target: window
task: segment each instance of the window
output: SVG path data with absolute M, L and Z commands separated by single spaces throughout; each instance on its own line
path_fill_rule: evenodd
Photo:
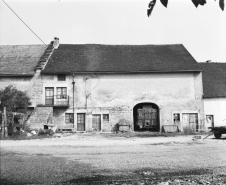
M 109 114 L 103 114 L 103 121 L 109 121 Z
M 65 87 L 58 87 L 57 90 L 57 99 L 67 99 L 67 88 Z
M 177 125 L 180 121 L 180 114 L 178 113 L 174 113 L 173 116 L 174 124 L 176 124 Z
M 209 126 L 214 127 L 214 116 L 212 115 L 206 115 L 206 121 Z
M 65 113 L 65 123 L 74 123 L 74 114 L 72 113 Z
M 61 74 L 59 75 L 58 76 L 58 81 L 65 81 L 66 79 L 66 75 L 62 74 Z

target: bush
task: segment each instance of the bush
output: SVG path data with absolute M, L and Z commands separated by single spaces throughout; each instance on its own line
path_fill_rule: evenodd
M 4 111 L 3 110 L 3 107 L 6 107 L 6 111 L 9 112 L 20 112 L 25 113 L 27 109 L 28 106 L 31 105 L 30 99 L 26 92 L 21 91 L 16 89 L 16 88 L 11 85 L 4 88 L 6 89 L 0 89 L 0 100 L 1 98 L 0 110 Z
M 38 135 L 49 135 L 51 136 L 55 133 L 50 129 L 44 129 L 46 130 L 40 129 L 38 133 Z

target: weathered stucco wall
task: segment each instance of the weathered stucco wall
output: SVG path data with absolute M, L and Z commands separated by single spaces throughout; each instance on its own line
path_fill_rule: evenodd
M 214 126 L 226 126 L 226 98 L 214 98 L 210 99 L 204 99 L 204 106 L 205 116 L 208 115 L 213 115 L 214 117 Z M 207 119 L 206 122 L 207 127 L 211 127 L 211 126 L 210 122 L 207 122 Z
M 129 120 L 132 124 L 133 120 L 133 109 L 136 104 L 145 102 L 150 103 L 155 103 L 160 109 L 160 113 L 159 117 L 160 121 L 160 126 L 165 125 L 173 125 L 173 113 L 177 112 L 180 113 L 198 113 L 199 120 L 203 119 L 203 103 L 201 98 L 203 93 L 202 88 L 202 78 L 201 73 L 194 73 L 163 73 L 141 74 L 123 74 L 89 75 L 75 75 L 74 80 L 75 80 L 75 130 L 77 126 L 76 123 L 77 118 L 76 113 L 86 113 L 86 130 L 92 130 L 92 114 L 109 114 L 109 122 L 104 124 L 102 119 L 101 122 L 101 129 L 107 131 L 111 130 L 119 120 L 123 118 Z M 57 76 L 44 75 L 42 76 L 43 84 L 42 90 L 44 93 L 45 87 L 53 87 L 56 95 L 56 87 L 67 87 L 67 93 L 70 97 L 70 107 L 65 111 L 68 113 L 73 113 L 73 95 L 72 76 L 67 75 L 66 81 L 57 81 Z M 66 115 L 61 112 L 59 120 L 64 121 Z M 42 94 L 42 104 L 45 104 L 45 93 Z
M 13 77 L 1 76 L 0 79 L 0 88 L 3 89 L 8 86 L 11 85 L 12 85 L 18 89 L 19 90 L 24 91 L 28 91 L 30 83 L 31 77 Z

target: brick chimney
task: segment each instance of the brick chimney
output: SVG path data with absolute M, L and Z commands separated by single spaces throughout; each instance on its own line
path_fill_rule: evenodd
M 53 45 L 54 49 L 57 49 L 59 46 L 59 38 L 55 37 L 54 36 Z

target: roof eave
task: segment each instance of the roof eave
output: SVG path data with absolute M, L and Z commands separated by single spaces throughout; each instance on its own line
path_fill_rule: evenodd
M 35 73 L 31 74 L 0 74 L 1 77 L 11 77 L 24 76 L 33 76 L 34 74 Z
M 71 72 L 47 72 L 43 71 L 40 73 L 45 74 L 51 75 L 52 74 L 89 74 L 93 73 L 100 74 L 125 74 L 142 73 L 173 73 L 188 72 L 186 73 L 191 72 L 202 72 L 202 70 L 185 70 L 169 71 L 164 71 L 160 70 L 162 71 L 81 71 L 77 72 L 79 71 Z
M 222 95 L 224 96 L 213 96 L 203 97 L 203 99 L 207 99 L 220 98 L 226 98 L 226 95 Z

